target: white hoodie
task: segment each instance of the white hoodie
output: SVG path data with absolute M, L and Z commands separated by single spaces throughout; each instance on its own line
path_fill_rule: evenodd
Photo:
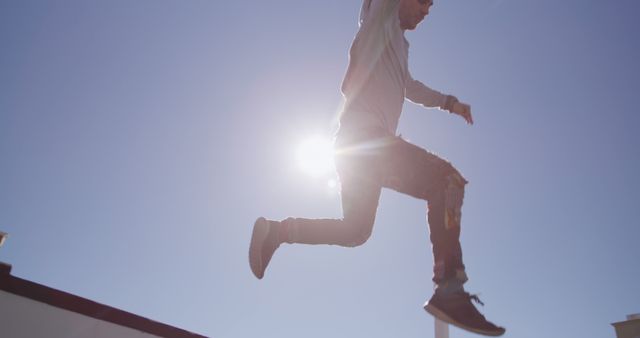
M 408 52 L 409 44 L 400 25 L 399 14 L 399 0 L 364 0 L 360 15 L 360 28 L 351 46 L 349 64 L 342 86 L 342 91 L 346 101 L 345 108 L 340 120 L 342 128 L 382 128 L 395 135 L 405 98 L 427 107 L 440 107 L 444 105 L 446 96 L 413 79 L 408 71 Z

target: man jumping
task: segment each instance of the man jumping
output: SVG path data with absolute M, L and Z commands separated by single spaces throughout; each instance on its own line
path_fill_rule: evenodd
M 442 94 L 413 79 L 408 71 L 408 54 L 409 44 L 404 35 L 406 30 L 413 30 L 428 15 L 433 0 L 364 0 L 360 16 L 360 28 L 350 48 L 349 64 L 342 86 L 345 103 L 335 141 L 335 164 L 340 179 L 343 219 L 318 219 L 288 218 L 279 222 L 259 217 L 254 224 L 249 253 L 250 266 L 256 277 L 261 279 L 275 251 L 282 243 L 325 244 L 353 247 L 361 245 L 370 237 L 382 188 L 388 188 L 427 201 L 428 205 L 428 221 L 434 259 L 434 281 L 437 285 L 434 294 L 424 307 L 426 311 L 441 320 L 472 332 L 492 336 L 501 336 L 506 330 L 486 320 L 471 301 L 481 303 L 477 297 L 466 292 L 463 285 L 467 280 L 459 239 L 462 207 L 466 180 L 450 163 L 396 136 L 396 131 L 405 98 L 429 108 L 438 108 L 463 117 L 468 124 L 473 124 L 470 106 L 459 101 L 455 96 Z

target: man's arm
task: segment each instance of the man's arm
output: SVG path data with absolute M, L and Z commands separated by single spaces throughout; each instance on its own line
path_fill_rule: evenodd
M 455 96 L 443 94 L 430 88 L 419 81 L 415 80 L 409 74 L 409 79 L 406 88 L 405 97 L 412 102 L 428 107 L 434 108 L 436 107 L 454 114 L 459 115 L 465 119 L 468 124 L 473 124 L 473 119 L 471 113 L 471 109 L 469 105 L 458 100 Z
M 406 86 L 405 97 L 414 103 L 423 105 L 423 106 L 431 108 L 444 108 L 447 100 L 447 95 L 440 93 L 440 92 L 430 88 L 419 81 L 412 78 L 409 73 L 409 79 Z
M 363 3 L 360 14 L 360 27 L 366 29 L 368 28 L 362 26 L 380 26 L 395 12 L 400 0 L 364 0 Z
M 388 43 L 388 35 L 384 31 L 390 27 L 389 21 L 397 17 L 398 0 L 364 0 L 360 15 L 360 28 L 351 46 L 350 53 L 349 66 L 342 87 L 343 93 L 359 91 L 366 81 L 374 68 Z

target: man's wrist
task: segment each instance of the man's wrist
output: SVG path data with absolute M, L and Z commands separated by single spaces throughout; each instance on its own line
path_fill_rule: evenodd
M 453 108 L 454 104 L 458 102 L 458 100 L 455 96 L 451 95 L 447 95 L 445 99 L 445 102 L 443 107 L 442 108 L 447 111 L 452 112 L 453 112 Z

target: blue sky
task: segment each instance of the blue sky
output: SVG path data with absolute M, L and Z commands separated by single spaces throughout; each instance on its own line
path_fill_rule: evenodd
M 338 89 L 347 64 L 347 51 L 356 29 L 360 1 L 139 1 L 9 1 L 0 2 L 0 228 L 12 235 L 0 252 L 0 259 L 15 266 L 12 274 L 212 337 L 431 337 L 434 322 L 420 307 L 430 297 L 432 261 L 423 202 L 389 191 L 383 192 L 372 239 L 362 247 L 351 249 L 328 246 L 284 246 L 276 254 L 264 280 L 256 281 L 249 269 L 246 252 L 255 217 L 340 217 L 339 194 L 326 186 L 326 178 L 312 178 L 300 171 L 295 162 L 296 145 L 311 135 L 331 135 L 342 99 Z M 611 324 L 640 311 L 638 199 L 640 163 L 638 131 L 640 116 L 636 98 L 640 88 L 640 45 L 637 1 L 621 0 L 608 3 L 591 1 L 453 0 L 437 1 L 425 23 L 406 36 L 411 43 L 410 62 L 413 77 L 471 104 L 476 124 L 470 127 L 459 118 L 406 103 L 399 131 L 405 138 L 452 161 L 469 180 L 463 212 L 462 244 L 470 280 L 466 289 L 481 293 L 487 317 L 506 327 L 509 337 L 615 337 Z M 473 337 L 454 328 L 450 337 Z

